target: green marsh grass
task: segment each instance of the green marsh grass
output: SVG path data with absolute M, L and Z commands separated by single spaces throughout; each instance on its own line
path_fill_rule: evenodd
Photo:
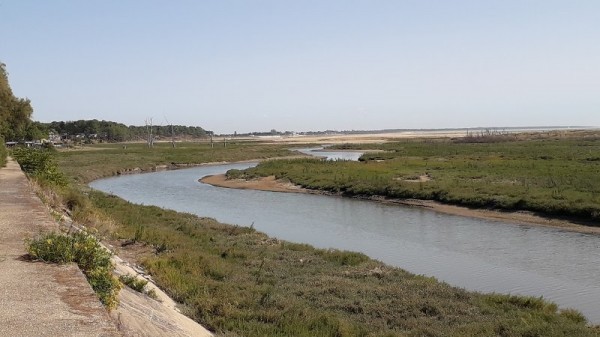
M 180 304 L 187 315 L 222 336 L 600 336 L 598 329 L 588 327 L 582 315 L 573 310 L 558 310 L 555 305 L 538 298 L 476 293 L 453 287 L 429 277 L 417 276 L 370 259 L 361 253 L 316 249 L 308 245 L 277 240 L 248 227 L 230 226 L 211 219 L 149 206 L 137 205 L 100 192 L 85 190 L 86 203 L 82 203 L 80 221 L 92 226 L 96 219 L 110 219 L 114 227 L 111 237 L 122 242 L 137 242 L 153 249 L 136 257 L 162 288 Z M 148 168 L 170 162 L 193 163 L 242 160 L 290 154 L 284 147 L 255 144 L 240 144 L 218 154 L 204 144 L 193 144 L 176 154 L 166 148 L 154 152 L 141 146 L 128 148 L 132 153 L 111 145 L 103 149 L 83 151 L 67 151 L 59 153 L 59 164 L 73 181 L 86 182 L 92 179 L 113 174 L 123 169 Z M 321 163 L 309 160 L 279 162 L 276 173 L 280 176 L 286 175 L 293 164 L 305 179 L 311 180 L 307 165 L 322 166 L 337 183 L 363 174 L 364 189 L 384 178 L 368 178 L 364 172 L 338 171 L 337 166 L 348 163 Z M 316 184 L 325 176 L 324 172 L 312 178 Z M 387 170 L 374 167 L 382 176 Z M 406 175 L 415 175 L 414 170 L 407 170 Z M 349 183 L 346 188 L 359 188 Z
M 133 290 L 146 295 L 154 299 L 158 299 L 157 295 L 154 289 L 148 289 L 147 287 L 148 281 L 139 277 L 132 275 L 122 275 L 118 277 L 120 282 Z
M 496 143 L 466 143 L 447 140 L 411 140 L 386 144 L 344 145 L 343 148 L 360 148 L 384 150 L 385 152 L 365 153 L 358 162 L 304 159 L 263 162 L 256 167 L 241 171 L 231 171 L 227 174 L 233 178 L 238 177 L 277 176 L 307 188 L 354 196 L 381 196 L 393 198 L 411 198 L 437 201 L 470 207 L 505 210 L 525 210 L 551 216 L 565 216 L 584 220 L 597 224 L 600 220 L 600 161 L 596 160 L 600 155 L 600 137 L 581 137 L 507 141 Z M 420 176 L 426 175 L 429 181 L 414 181 Z
M 116 175 L 122 173 L 133 172 L 138 168 L 140 172 L 156 170 L 157 166 L 183 167 L 201 163 L 241 161 L 287 156 L 295 154 L 284 145 L 258 144 L 250 142 L 229 142 L 225 148 L 221 144 L 215 143 L 214 147 L 206 143 L 180 143 L 176 148 L 172 148 L 170 143 L 155 143 L 154 148 L 149 148 L 144 144 L 139 143 L 117 144 L 101 144 L 91 145 L 83 148 L 62 150 L 57 154 L 57 160 L 61 170 L 77 182 L 86 183 L 99 178 Z
M 160 253 L 148 254 L 139 258 L 152 276 L 176 301 L 183 303 L 186 314 L 219 334 L 251 336 L 554 336 L 599 336 L 598 331 L 587 327 L 581 315 L 572 310 L 561 311 L 553 304 L 539 298 L 475 293 L 452 287 L 433 278 L 413 275 L 397 268 L 390 267 L 359 253 L 317 249 L 307 245 L 287 242 L 271 238 L 250 228 L 222 224 L 214 220 L 149 206 L 136 205 L 100 192 L 90 192 L 90 199 L 94 206 L 112 216 L 120 226 L 118 235 L 124 242 L 135 236 L 141 226 L 145 227 L 140 240 L 154 247 L 167 242 L 170 248 Z

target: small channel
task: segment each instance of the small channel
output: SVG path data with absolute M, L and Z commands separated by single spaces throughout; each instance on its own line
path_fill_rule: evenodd
M 553 228 L 486 220 L 443 214 L 428 210 L 339 197 L 220 188 L 197 182 L 203 176 L 223 173 L 232 168 L 243 169 L 257 164 L 245 163 L 202 167 L 108 178 L 92 182 L 91 187 L 139 204 L 152 205 L 214 218 L 221 222 L 249 226 L 254 223 L 255 228 L 271 236 L 290 241 L 310 244 L 320 248 L 335 248 L 362 252 L 385 263 L 416 273 L 435 277 L 452 285 L 476 291 L 518 294 L 540 297 L 556 302 L 562 308 L 571 307 L 579 310 L 593 323 L 600 324 L 600 236 L 576 233 Z M 316 155 L 355 160 L 361 153 L 349 152 L 316 151 Z M 314 148 L 302 150 L 314 155 Z

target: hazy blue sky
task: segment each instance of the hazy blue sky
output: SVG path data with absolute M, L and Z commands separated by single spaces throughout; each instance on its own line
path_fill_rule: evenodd
M 195 1 L 51 0 L 0 0 L 0 62 L 6 63 L 14 93 L 32 100 L 36 120 L 106 119 L 142 126 L 146 117 L 153 117 L 155 124 L 166 124 L 165 116 L 175 124 L 198 125 L 217 132 L 277 130 L 295 130 L 470 127 L 483 126 L 580 125 L 600 126 L 600 1 L 554 0 L 441 0 L 387 1 L 317 0 Z

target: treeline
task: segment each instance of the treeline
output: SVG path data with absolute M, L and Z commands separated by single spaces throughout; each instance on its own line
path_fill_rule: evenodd
M 147 139 L 150 132 L 150 126 L 128 126 L 124 124 L 110 121 L 103 121 L 95 120 L 59 121 L 55 121 L 48 123 L 42 123 L 42 127 L 46 133 L 51 133 L 70 139 L 74 138 L 99 139 L 109 141 L 117 141 L 140 140 Z M 153 137 L 166 138 L 173 136 L 177 138 L 185 137 L 188 138 L 198 138 L 207 137 L 210 132 L 200 127 L 195 126 L 169 125 L 163 126 L 152 126 L 151 129 Z
M 31 117 L 33 110 L 29 100 L 21 98 L 15 97 L 9 84 L 8 79 L 8 75 L 5 64 L 0 63 L 0 166 L 3 166 L 5 162 L 6 152 L 4 145 L 4 141 L 15 140 L 21 140 L 30 138 L 32 134 L 36 132 L 35 125 L 31 122 Z
M 147 139 L 150 129 L 146 126 L 128 126 L 117 122 L 92 120 L 62 121 L 57 121 L 49 123 L 43 123 L 31 120 L 33 109 L 29 99 L 15 97 L 9 84 L 5 63 L 0 63 L 0 167 L 4 164 L 6 155 L 5 142 L 12 142 L 35 141 L 48 138 L 53 133 L 57 138 L 82 140 L 93 139 L 118 142 L 122 141 Z M 199 138 L 208 136 L 210 132 L 196 126 L 166 125 L 164 126 L 152 126 L 152 134 L 154 138 L 164 138 L 173 136 L 177 138 Z
M 31 117 L 33 110 L 29 100 L 21 98 L 15 97 L 9 84 L 8 79 L 8 74 L 5 68 L 5 64 L 0 63 L 0 135 L 6 140 L 13 140 L 25 138 L 31 126 Z

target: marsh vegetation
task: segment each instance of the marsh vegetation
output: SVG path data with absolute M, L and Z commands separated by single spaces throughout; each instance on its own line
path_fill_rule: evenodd
M 295 155 L 293 151 L 288 150 L 288 146 L 255 143 L 251 142 L 228 142 L 226 146 L 221 143 L 215 143 L 213 147 L 208 143 L 180 143 L 176 148 L 172 148 L 170 143 L 155 143 L 154 148 L 148 148 L 145 144 L 139 143 L 115 144 L 98 144 L 77 149 L 61 150 L 56 158 L 62 170 L 76 182 L 86 183 L 98 178 L 131 172 L 147 172 L 166 167 L 177 168 L 195 164 L 238 161 L 262 159 Z
M 344 251 L 316 249 L 308 245 L 292 243 L 271 238 L 251 228 L 226 225 L 210 219 L 149 206 L 136 205 L 99 192 L 91 192 L 90 198 L 94 207 L 109 215 L 119 224 L 117 237 L 124 241 L 133 239 L 154 249 L 139 258 L 150 274 L 174 299 L 183 304 L 187 314 L 210 329 L 227 336 L 409 336 L 436 335 L 463 336 L 467 335 L 536 336 L 596 335 L 598 331 L 585 327 L 585 317 L 573 310 L 558 310 L 555 305 L 538 298 L 494 294 L 488 295 L 465 291 L 427 277 L 417 276 L 373 260 L 362 254 Z
M 343 251 L 316 249 L 310 246 L 273 239 L 253 229 L 222 224 L 214 220 L 154 207 L 132 204 L 117 197 L 94 191 L 87 191 L 82 185 L 69 199 L 78 200 L 71 209 L 77 221 L 98 227 L 115 242 L 136 242 L 119 249 L 126 251 L 130 247 L 146 247 L 135 257 L 174 299 L 180 302 L 188 315 L 223 336 L 434 336 L 494 335 L 505 336 L 597 336 L 599 330 L 587 327 L 583 316 L 574 310 L 560 310 L 553 304 L 538 298 L 477 293 L 455 288 L 431 278 L 414 275 L 371 259 L 363 254 Z M 141 145 L 125 150 L 111 145 L 103 149 L 59 152 L 57 163 L 72 181 L 86 181 L 130 168 L 150 168 L 170 162 L 193 163 L 240 160 L 289 154 L 288 150 L 274 145 L 240 144 L 218 152 L 205 145 L 148 150 Z M 311 165 L 333 167 L 349 163 L 322 163 L 310 160 L 280 162 L 276 165 Z M 370 165 L 368 161 L 355 165 Z M 323 171 L 314 177 L 324 176 Z
M 380 196 L 405 199 L 409 198 L 439 201 L 445 203 L 471 207 L 504 210 L 525 210 L 551 216 L 564 216 L 587 221 L 592 224 L 600 221 L 600 133 L 581 133 L 570 137 L 550 137 L 539 139 L 516 139 L 470 142 L 446 139 L 430 140 L 409 140 L 384 144 L 344 145 L 335 146 L 336 149 L 367 149 L 384 151 L 367 153 L 360 158 L 360 162 L 307 159 L 268 161 L 243 171 L 228 171 L 229 178 L 251 178 L 269 176 L 288 180 L 303 187 L 351 196 Z

